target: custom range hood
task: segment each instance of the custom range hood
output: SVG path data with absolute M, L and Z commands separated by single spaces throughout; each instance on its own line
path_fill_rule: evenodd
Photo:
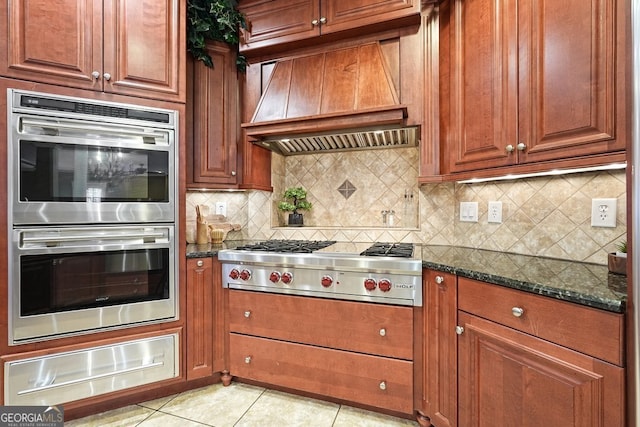
M 407 108 L 399 103 L 395 87 L 378 43 L 368 43 L 362 45 L 278 61 L 274 66 L 269 82 L 263 93 L 251 122 L 242 124 L 251 142 L 285 155 L 413 146 L 418 142 L 419 132 L 416 126 L 406 126 Z

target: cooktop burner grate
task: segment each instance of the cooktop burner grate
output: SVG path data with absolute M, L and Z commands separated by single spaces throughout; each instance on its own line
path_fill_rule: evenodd
M 318 241 L 296 240 L 270 240 L 238 247 L 237 250 L 244 250 L 270 252 L 297 253 L 310 253 L 327 247 L 337 242 L 334 241 Z
M 413 255 L 414 245 L 411 243 L 375 243 L 370 247 L 359 254 L 365 256 L 383 256 L 398 257 L 411 258 Z

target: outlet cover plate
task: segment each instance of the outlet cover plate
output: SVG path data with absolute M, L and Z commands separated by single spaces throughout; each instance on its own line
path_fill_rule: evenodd
M 478 202 L 460 202 L 460 222 L 478 222 Z
M 617 203 L 617 199 L 613 198 L 604 198 L 600 199 L 592 199 L 591 224 L 592 227 L 601 227 L 616 228 Z
M 215 214 L 218 215 L 226 216 L 227 212 L 227 206 L 226 202 L 216 202 L 215 205 Z
M 502 223 L 502 201 L 488 201 L 488 223 Z

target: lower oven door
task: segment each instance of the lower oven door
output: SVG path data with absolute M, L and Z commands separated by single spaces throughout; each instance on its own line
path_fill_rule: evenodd
M 14 344 L 69 335 L 136 325 L 145 322 L 171 321 L 177 317 L 176 276 L 176 259 L 174 251 L 174 227 L 170 225 L 139 225 L 137 226 L 38 228 L 21 228 L 13 230 L 13 243 L 11 247 L 10 300 L 10 344 Z

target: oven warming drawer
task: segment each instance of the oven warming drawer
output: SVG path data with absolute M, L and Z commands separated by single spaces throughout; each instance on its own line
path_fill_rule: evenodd
M 4 367 L 5 375 L 4 394 L 4 405 L 55 405 L 155 382 L 176 377 L 179 373 L 179 340 L 177 334 L 161 336 L 131 341 L 118 344 L 27 359 L 5 362 Z

